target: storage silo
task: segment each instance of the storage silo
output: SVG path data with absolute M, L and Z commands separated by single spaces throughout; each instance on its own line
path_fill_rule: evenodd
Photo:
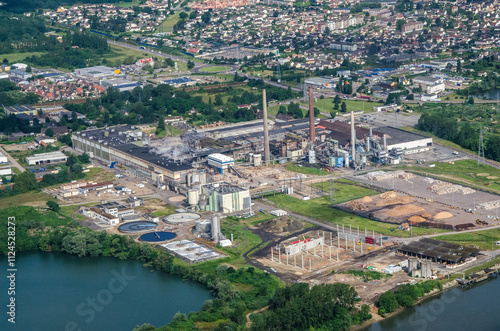
M 213 241 L 217 243 L 219 242 L 220 234 L 220 216 L 216 214 L 212 216 L 211 222 L 212 240 Z
M 209 220 L 203 220 L 196 222 L 195 229 L 195 233 L 199 234 L 204 233 L 210 233 L 211 231 L 211 221 Z
M 190 189 L 188 192 L 188 202 L 191 206 L 195 207 L 194 206 L 198 205 L 199 201 L 199 191 L 196 189 Z

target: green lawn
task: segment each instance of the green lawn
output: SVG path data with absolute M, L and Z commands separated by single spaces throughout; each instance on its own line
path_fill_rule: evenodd
M 174 15 L 170 15 L 170 16 L 166 18 L 160 26 L 158 26 L 155 32 L 171 32 L 171 31 L 173 27 L 180 19 L 179 14 L 180 14 L 180 10 L 179 12 L 175 12 Z M 189 15 L 190 12 L 185 12 Z
M 111 50 L 111 53 L 105 55 L 106 60 L 111 61 L 113 62 L 110 64 L 115 64 L 119 65 L 123 63 L 124 60 L 130 56 L 131 56 L 136 60 L 142 58 L 144 58 L 150 56 L 146 53 L 140 51 L 113 45 L 110 46 Z
M 342 102 L 345 102 L 347 107 L 347 112 L 354 111 L 358 111 L 363 110 L 363 106 L 365 112 L 372 112 L 374 106 L 378 106 L 383 104 L 383 103 L 363 101 L 357 100 L 346 100 L 342 99 Z M 329 98 L 321 99 L 318 98 L 314 105 L 316 107 L 322 112 L 329 113 L 333 111 L 334 104 L 333 103 L 333 98 Z M 306 102 L 300 101 L 301 105 L 307 106 Z M 335 111 L 340 114 L 340 104 L 339 106 L 339 110 Z
M 355 184 L 357 183 L 349 180 L 341 179 L 334 179 L 334 186 L 333 184 L 335 195 L 335 203 L 337 204 L 352 200 L 361 198 L 367 196 L 375 195 L 381 193 Z M 329 192 L 331 184 L 328 180 L 324 182 L 318 183 L 313 184 L 314 187 L 321 189 L 325 192 Z
M 206 67 L 201 69 L 200 71 L 210 73 L 215 73 L 229 70 L 230 68 L 231 67 L 221 66 L 209 66 L 211 67 Z
M 4 209 L 6 208 L 19 206 L 20 204 L 24 203 L 37 204 L 35 205 L 45 206 L 45 203 L 50 200 L 53 200 L 53 197 L 51 195 L 41 192 L 30 192 L 10 197 L 7 197 L 0 199 L 0 209 Z
M 440 236 L 435 239 L 437 239 L 461 245 L 474 245 L 479 246 L 481 250 L 496 250 L 500 249 L 500 245 L 495 245 L 494 243 L 500 240 L 500 229 L 495 229 L 466 233 L 450 235 L 446 235 Z
M 119 2 L 114 4 L 114 6 L 126 8 L 135 7 L 133 6 L 137 6 L 142 2 L 139 0 L 133 0 L 131 1 L 125 1 Z
M 322 169 L 305 167 L 299 167 L 298 165 L 292 164 L 288 164 L 286 167 L 287 170 L 290 171 L 309 175 L 322 176 L 328 175 L 330 173 Z
M 89 168 L 89 172 L 86 173 L 85 181 L 86 180 L 88 181 L 103 182 L 116 180 L 114 174 L 101 168 L 97 167 L 91 167 L 93 168 Z
M 2 61 L 6 58 L 9 62 L 9 64 L 14 64 L 14 63 L 23 61 L 26 57 L 30 57 L 34 55 L 39 56 L 46 53 L 44 52 L 26 52 L 24 53 L 16 53 L 0 54 L 0 61 Z
M 157 217 L 164 217 L 171 214 L 175 213 L 176 206 L 169 205 L 164 208 L 153 212 L 153 215 Z
M 374 231 L 381 234 L 402 237 L 410 237 L 410 232 L 397 229 L 396 224 L 383 223 L 370 220 L 330 207 L 330 203 L 329 196 L 317 198 L 305 201 L 297 199 L 287 195 L 279 194 L 280 195 L 266 197 L 267 199 L 273 201 L 277 207 L 285 210 L 289 210 L 317 220 L 323 222 L 347 226 L 352 225 L 353 228 L 357 228 L 358 225 L 361 231 L 366 228 L 370 231 Z M 413 233 L 417 235 L 440 233 L 448 232 L 440 229 L 413 228 Z

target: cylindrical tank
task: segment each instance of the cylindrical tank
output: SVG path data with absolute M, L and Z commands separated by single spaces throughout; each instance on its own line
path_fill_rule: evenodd
M 193 173 L 192 176 L 192 180 L 191 178 L 192 183 L 199 183 L 200 177 L 198 173 Z
M 211 221 L 207 220 L 200 220 L 202 221 L 198 221 L 195 226 L 195 232 L 198 233 L 209 233 L 211 230 Z
M 253 165 L 257 167 L 262 165 L 262 155 L 260 154 L 254 154 L 253 157 Z
M 188 191 L 188 203 L 192 206 L 194 206 L 198 205 L 199 201 L 199 191 L 195 189 L 192 189 Z
M 200 183 L 201 185 L 205 185 L 207 182 L 207 177 L 206 177 L 207 175 L 205 171 L 204 170 L 199 174 L 200 178 Z
M 367 159 L 366 155 L 362 155 L 362 163 L 365 164 L 367 163 Z
M 215 243 L 219 242 L 220 224 L 220 216 L 218 215 L 213 215 L 211 221 L 211 225 L 212 241 L 217 242 Z
M 205 194 L 201 194 L 199 197 L 199 206 L 201 210 L 205 210 L 205 207 L 207 203 L 207 196 Z
M 191 174 L 188 173 L 186 176 L 186 184 L 189 188 L 191 185 L 191 178 L 192 180 Z

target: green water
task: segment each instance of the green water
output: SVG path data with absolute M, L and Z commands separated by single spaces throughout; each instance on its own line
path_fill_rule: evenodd
M 191 311 L 199 311 L 205 300 L 212 298 L 210 292 L 202 285 L 189 281 L 185 282 L 178 277 L 159 272 L 153 272 L 142 267 L 141 263 L 134 261 L 123 261 L 109 257 L 81 258 L 60 253 L 25 252 L 18 254 L 16 264 L 16 324 L 9 323 L 7 312 L 9 280 L 7 278 L 7 258 L 3 257 L 4 263 L 0 285 L 2 311 L 0 325 L 0 330 L 110 330 L 131 330 L 137 325 L 149 323 L 159 327 L 170 322 L 175 313 L 179 311 L 187 314 Z

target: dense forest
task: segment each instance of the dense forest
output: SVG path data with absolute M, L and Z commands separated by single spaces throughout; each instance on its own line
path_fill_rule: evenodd
M 128 2 L 132 2 L 132 0 L 4 0 L 5 4 L 2 6 L 0 6 L 0 9 L 3 10 L 15 13 L 22 13 L 35 11 L 41 9 L 56 9 L 60 6 L 70 6 L 76 4 L 94 4 L 107 3 Z
M 478 152 L 479 140 L 479 130 L 476 119 L 489 119 L 490 115 L 486 112 L 475 111 L 468 115 L 476 120 L 469 122 L 463 120 L 464 118 L 452 110 L 446 110 L 441 108 L 436 110 L 424 112 L 418 122 L 417 129 L 428 132 L 433 134 L 440 138 L 448 140 L 453 142 L 464 148 L 468 149 L 474 152 Z M 500 161 L 500 136 L 498 132 L 488 133 L 485 127 L 482 127 L 485 142 L 484 147 L 486 157 L 496 161 Z

